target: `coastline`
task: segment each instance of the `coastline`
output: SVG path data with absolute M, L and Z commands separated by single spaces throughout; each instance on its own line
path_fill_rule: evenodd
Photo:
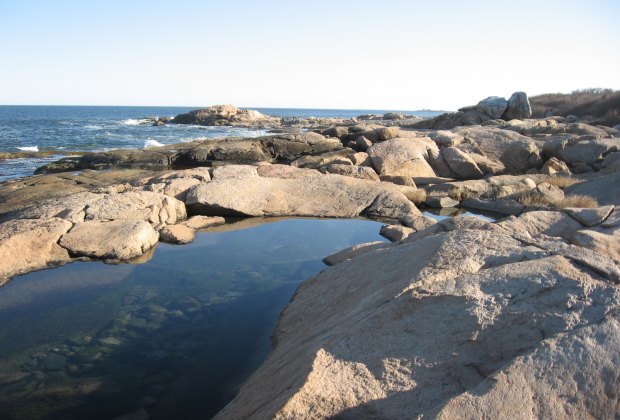
M 223 217 L 301 216 L 306 217 L 368 217 L 391 221 L 392 244 L 356 248 L 330 268 L 303 283 L 283 313 L 275 334 L 272 353 L 219 418 L 366 416 L 397 418 L 408 416 L 454 417 L 531 413 L 561 418 L 588 415 L 602 418 L 617 413 L 617 366 L 620 330 L 616 309 L 620 303 L 619 215 L 620 138 L 616 130 L 555 118 L 502 120 L 493 107 L 480 106 L 429 120 L 400 123 L 323 121 L 306 132 L 293 127 L 266 137 L 201 141 L 145 150 L 119 150 L 63 159 L 39 171 L 49 174 L 0 184 L 2 230 L 0 238 L 1 275 L 6 279 L 27 272 L 86 258 L 120 261 L 143 255 L 160 240 L 176 243 L 190 242 L 198 228 L 224 223 Z M 464 217 L 436 222 L 422 216 L 417 206 L 480 208 L 508 216 L 495 223 Z M 579 209 L 577 195 L 597 200 Z M 264 123 L 260 121 L 233 121 L 249 128 Z M 568 378 L 578 374 L 586 380 L 570 384 Z M 542 369 L 547 377 L 541 384 L 535 379 Z M 579 357 L 572 349 L 583 342 Z

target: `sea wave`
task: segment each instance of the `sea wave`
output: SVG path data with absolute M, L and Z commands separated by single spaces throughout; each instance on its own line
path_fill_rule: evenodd
M 15 147 L 18 149 L 22 151 L 36 152 L 40 151 L 39 150 L 38 146 L 25 146 L 21 147 Z
M 84 127 L 85 129 L 94 130 L 100 130 L 105 128 L 99 125 L 85 125 Z
M 147 148 L 164 146 L 164 144 L 152 139 L 147 139 L 144 144 L 144 148 Z
M 144 125 L 152 125 L 153 121 L 153 120 L 149 118 L 150 119 L 126 119 L 119 122 L 123 125 L 133 126 Z

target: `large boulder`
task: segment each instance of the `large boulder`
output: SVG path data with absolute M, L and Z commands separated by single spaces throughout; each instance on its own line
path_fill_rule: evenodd
M 11 220 L 0 224 L 0 286 L 14 276 L 69 261 L 70 257 L 66 250 L 58 245 L 58 240 L 73 226 L 70 222 L 57 218 L 52 218 L 44 220 L 29 219 L 19 220 Z
M 527 94 L 524 92 L 515 92 L 510 97 L 507 104 L 507 108 L 501 118 L 505 120 L 519 119 L 519 120 L 531 117 L 532 111 L 530 103 Z
M 463 108 L 459 109 L 459 111 L 467 111 L 474 110 L 482 113 L 487 115 L 493 119 L 499 119 L 504 113 L 508 107 L 508 103 L 504 97 L 491 96 L 479 101 L 477 105 Z
M 417 177 L 435 177 L 436 175 L 429 162 L 432 154 L 440 154 L 436 144 L 430 138 L 400 138 L 389 140 L 375 144 L 366 150 L 371 159 L 374 167 L 379 175 Z
M 215 180 L 192 188 L 187 195 L 186 203 L 191 213 L 196 214 L 223 216 L 305 216 L 328 217 L 355 217 L 360 215 L 377 216 L 396 218 L 408 214 L 419 214 L 418 210 L 397 187 L 389 184 L 357 179 L 344 176 L 330 174 L 314 177 L 285 179 L 258 177 L 250 180 L 242 179 L 233 179 Z
M 530 138 L 508 130 L 489 127 L 465 127 L 455 131 L 468 143 L 475 146 L 484 156 L 492 161 L 498 162 L 505 167 L 507 171 L 511 173 L 522 174 L 532 168 L 538 168 L 543 164 L 539 149 L 535 142 Z M 455 147 L 464 148 L 463 143 Z
M 468 179 L 474 179 L 481 178 L 484 174 L 473 159 L 466 153 L 455 147 L 447 147 L 441 151 L 444 160 L 452 172 L 456 174 L 459 178 Z
M 162 194 L 145 191 L 131 191 L 119 194 L 102 194 L 99 199 L 89 204 L 85 211 L 85 216 L 84 220 L 144 220 L 156 225 L 159 224 L 174 224 L 186 218 L 186 212 L 184 204 L 180 201 L 176 199 Z
M 219 414 L 218 418 L 372 418 L 463 417 L 497 417 L 608 418 L 617 414 L 620 391 L 616 385 L 620 369 L 620 327 L 615 309 L 620 302 L 620 290 L 581 264 L 524 243 L 482 224 L 461 227 L 373 251 L 330 267 L 300 286 L 288 307 L 283 311 L 274 336 L 275 345 L 267 361 L 247 380 L 234 400 Z
M 59 243 L 73 255 L 115 260 L 125 260 L 142 255 L 158 242 L 159 236 L 150 224 L 144 221 L 126 220 L 114 220 L 112 221 L 90 221 L 77 224 L 66 234 L 62 237 Z

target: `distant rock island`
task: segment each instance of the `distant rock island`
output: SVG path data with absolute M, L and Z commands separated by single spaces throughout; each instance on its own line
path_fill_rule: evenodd
M 325 258 L 330 267 L 303 283 L 282 315 L 274 335 L 271 355 L 217 418 L 613 418 L 619 416 L 620 334 L 620 131 L 577 116 L 546 116 L 533 119 L 530 98 L 522 91 L 507 98 L 491 97 L 455 112 L 428 119 L 397 114 L 344 119 L 281 119 L 223 104 L 154 122 L 271 128 L 269 136 L 202 140 L 140 150 L 118 150 L 67 157 L 39 168 L 35 177 L 0 183 L 0 285 L 17 275 L 75 261 L 102 260 L 113 262 L 149 257 L 148 251 L 159 241 L 188 244 L 201 228 L 225 223 L 229 217 L 366 217 L 385 221 L 381 233 L 391 241 L 360 244 Z M 451 211 L 457 207 L 487 211 L 494 218 L 458 217 L 435 221 L 419 210 L 430 207 Z

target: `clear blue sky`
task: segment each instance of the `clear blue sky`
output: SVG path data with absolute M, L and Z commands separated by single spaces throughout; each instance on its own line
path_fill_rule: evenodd
M 235 1 L 134 1 L 0 0 L 0 104 L 180 105 L 195 106 L 229 103 L 240 106 L 381 109 L 454 109 L 491 95 L 507 96 L 518 89 L 533 94 L 597 87 L 620 88 L 620 0 L 550 1 L 407 1 L 403 0 Z

